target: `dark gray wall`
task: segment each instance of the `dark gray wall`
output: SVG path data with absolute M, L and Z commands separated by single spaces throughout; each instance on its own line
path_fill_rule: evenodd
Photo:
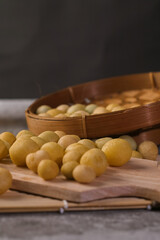
M 105 77 L 131 73 L 154 71 L 160 71 L 160 0 L 141 0 L 137 1 L 123 0 L 92 0 L 88 1 L 78 0 L 0 0 L 0 98 L 35 98 L 68 86 Z

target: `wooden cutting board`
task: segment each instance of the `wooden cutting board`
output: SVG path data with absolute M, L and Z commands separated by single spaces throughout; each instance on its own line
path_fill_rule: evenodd
M 94 201 L 86 203 L 79 203 L 65 202 L 62 200 L 53 199 L 45 197 L 37 196 L 30 194 L 22 193 L 15 191 L 7 191 L 6 193 L 0 196 L 0 213 L 19 212 L 49 212 L 58 212 L 62 213 L 65 211 L 83 211 L 98 210 L 131 209 L 145 209 L 149 207 L 147 206 L 151 206 L 152 202 L 149 200 L 142 199 L 138 198 L 113 198 Z
M 90 184 L 80 184 L 74 181 L 66 180 L 63 176 L 59 176 L 55 179 L 51 181 L 46 181 L 42 179 L 35 174 L 31 171 L 25 168 L 19 168 L 12 164 L 9 160 L 5 160 L 1 161 L 0 166 L 6 168 L 10 170 L 13 176 L 13 182 L 12 189 L 19 190 L 25 192 L 37 194 L 39 195 L 68 200 L 74 202 L 87 202 L 96 200 L 100 199 L 127 196 L 137 197 L 141 197 L 154 200 L 160 202 L 160 170 L 157 166 L 157 162 L 148 160 L 140 159 L 136 159 L 132 158 L 127 164 L 122 167 L 109 167 L 105 173 L 101 176 L 97 178 Z

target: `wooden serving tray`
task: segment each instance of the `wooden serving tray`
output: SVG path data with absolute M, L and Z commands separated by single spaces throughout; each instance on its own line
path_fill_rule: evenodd
M 126 109 L 121 111 L 101 114 L 79 117 L 67 117 L 63 119 L 42 117 L 35 114 L 36 109 L 41 105 L 46 104 L 54 108 L 61 104 L 78 103 L 84 103 L 85 99 L 96 99 L 100 97 L 104 97 L 108 94 L 130 90 L 151 89 L 159 89 L 160 83 L 160 72 L 148 73 L 128 75 L 97 80 L 75 86 L 69 87 L 60 91 L 47 95 L 38 99 L 31 105 L 30 105 L 26 111 L 26 117 L 28 128 L 36 134 L 38 134 L 49 129 L 53 131 L 60 130 L 64 131 L 68 134 L 75 134 L 82 138 L 88 138 L 92 139 L 107 136 L 117 136 L 123 134 L 130 134 L 137 139 L 135 140 L 139 143 L 144 140 L 149 140 L 153 141 L 157 144 L 160 144 L 160 101 L 146 105 L 130 109 Z
M 51 181 L 45 181 L 32 172 L 26 168 L 21 168 L 14 165 L 8 160 L 4 160 L 0 162 L 0 167 L 4 167 L 8 169 L 12 174 L 13 178 L 13 182 L 12 189 L 44 196 L 80 203 L 103 199 L 105 198 L 122 197 L 140 197 L 153 200 L 160 202 L 160 170 L 157 166 L 157 162 L 149 160 L 132 158 L 127 164 L 122 167 L 109 167 L 105 173 L 101 176 L 97 178 L 90 184 L 81 184 L 74 181 L 66 180 L 63 176 L 59 176 L 55 179 Z
M 145 209 L 153 203 L 149 200 L 142 199 L 138 198 L 113 198 L 94 201 L 86 203 L 77 203 L 67 202 L 67 205 L 64 205 L 64 202 L 61 200 L 53 199 L 40 196 L 37 196 L 20 192 L 14 191 L 7 191 L 6 193 L 0 196 L 0 213 L 21 212 L 58 212 L 63 213 L 63 211 L 87 211 L 98 210 L 131 209 Z

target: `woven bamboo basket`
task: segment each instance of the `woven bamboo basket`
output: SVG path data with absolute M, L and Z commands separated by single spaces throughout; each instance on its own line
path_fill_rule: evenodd
M 138 143 L 146 139 L 151 140 L 160 145 L 160 102 L 159 100 L 153 103 L 146 105 L 130 109 L 126 109 L 121 111 L 101 114 L 75 117 L 74 118 L 68 117 L 64 119 L 42 117 L 35 114 L 37 108 L 44 104 L 49 105 L 54 108 L 61 104 L 78 103 L 84 103 L 88 99 L 93 100 L 104 97 L 108 94 L 131 90 L 150 89 L 159 89 L 160 85 L 160 72 L 149 73 L 135 74 L 115 77 L 102 79 L 66 88 L 42 97 L 38 99 L 29 106 L 25 113 L 28 127 L 31 131 L 37 134 L 47 130 L 57 131 L 58 130 L 64 131 L 68 134 L 75 134 L 82 138 L 88 138 L 93 139 L 108 136 L 118 136 L 124 134 L 129 134 L 133 136 Z

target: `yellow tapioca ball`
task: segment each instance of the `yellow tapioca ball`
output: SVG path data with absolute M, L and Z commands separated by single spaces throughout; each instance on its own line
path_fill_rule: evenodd
M 9 151 L 10 157 L 13 163 L 17 165 L 18 166 L 25 166 L 26 164 L 26 156 L 30 153 L 31 153 L 35 152 L 39 150 L 39 146 L 31 139 L 23 139 L 22 141 L 21 137 L 18 141 L 17 139 L 10 148 Z
M 114 139 L 113 139 L 104 144 L 104 147 L 103 145 L 102 150 L 105 154 L 108 162 L 110 166 L 121 166 L 128 162 L 130 159 L 132 154 L 132 150 L 131 146 L 126 140 L 118 138 Z
M 1 159 L 5 158 L 8 154 L 9 152 L 8 148 L 4 142 L 4 141 L 0 139 L 0 159 Z
M 77 182 L 82 183 L 90 183 L 96 178 L 96 174 L 93 168 L 89 166 L 85 165 L 79 165 L 75 167 L 72 173 L 73 177 Z
M 20 130 L 16 136 L 16 140 L 17 139 L 23 135 L 27 135 L 31 137 L 31 136 L 35 136 L 35 134 L 28 130 L 21 130 L 21 132 Z
M 59 139 L 58 144 L 65 149 L 71 144 L 74 143 L 78 142 L 80 139 L 77 135 L 67 135 L 63 136 Z
M 63 155 L 62 163 L 65 164 L 66 162 L 73 161 L 80 162 L 80 159 L 82 155 L 81 153 L 76 151 L 77 150 L 73 150 L 66 152 L 64 156 Z
M 12 176 L 10 172 L 6 169 L 4 168 L 0 168 L 0 195 L 7 191 L 11 186 L 12 184 Z
M 51 131 L 45 131 L 43 132 L 37 136 L 41 138 L 45 141 L 48 142 L 58 142 L 59 138 L 59 137 L 55 132 Z
M 158 155 L 158 148 L 156 144 L 154 142 L 150 141 L 143 141 L 138 147 L 138 151 L 142 154 L 143 158 L 152 160 L 156 160 L 156 159 Z
M 15 135 L 10 132 L 4 132 L 0 134 L 0 139 L 7 141 L 10 145 L 10 146 L 15 142 L 16 138 L 17 137 L 13 136 Z
M 82 139 L 79 141 L 77 142 L 85 146 L 89 149 L 97 147 L 96 146 L 95 144 L 92 140 L 88 139 Z
M 50 180 L 56 178 L 56 177 L 59 173 L 59 168 L 56 162 L 55 162 L 51 160 L 45 159 L 43 160 L 39 163 L 37 171 L 39 176 L 45 180 Z
M 66 163 L 62 165 L 61 170 L 62 174 L 68 179 L 73 179 L 73 177 L 72 173 L 75 167 L 79 165 L 79 163 L 75 161 L 68 161 L 70 162 L 66 162 Z
M 96 174 L 96 176 L 99 176 L 105 172 L 108 166 L 107 160 L 105 155 L 104 152 L 103 153 L 100 149 L 94 148 L 89 150 L 83 154 L 80 160 L 80 164 L 82 165 L 86 165 L 92 167 L 94 170 Z
M 49 155 L 51 160 L 55 161 L 60 167 L 62 163 L 62 159 L 64 155 L 64 150 L 58 143 L 54 142 L 47 142 L 49 143 L 45 143 L 41 148 L 41 149 L 46 151 L 46 153 L 47 151 Z
M 50 157 L 48 153 L 46 151 L 42 150 L 39 150 L 33 153 L 29 153 L 26 157 L 26 164 L 29 169 L 36 173 L 37 173 L 37 169 L 39 164 L 41 160 L 46 159 L 50 159 Z
M 48 105 L 42 105 L 38 107 L 36 111 L 36 114 L 46 113 L 47 111 L 51 109 L 52 108 Z

